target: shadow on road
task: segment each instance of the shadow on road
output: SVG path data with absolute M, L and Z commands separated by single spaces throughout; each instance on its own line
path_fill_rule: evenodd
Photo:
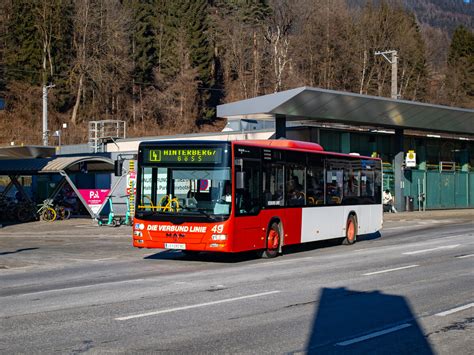
M 412 312 L 408 303 L 403 296 L 384 294 L 378 291 L 366 292 L 353 291 L 345 288 L 324 288 L 321 292 L 320 303 L 308 342 L 306 351 L 311 354 L 405 354 L 409 353 L 416 354 L 434 354 Z
M 204 252 L 188 254 L 178 250 L 165 250 L 152 255 L 147 256 L 143 259 L 162 260 L 177 260 L 196 261 L 222 263 L 234 263 L 243 262 L 251 260 L 259 259 L 258 253 L 254 252 L 228 253 L 220 253 Z M 312 250 L 333 247 L 341 245 L 343 238 L 335 239 L 285 246 L 283 249 L 283 255 L 289 255 Z M 381 234 L 378 232 L 375 233 L 358 236 L 358 242 L 361 242 L 381 238 Z
M 378 230 L 377 232 L 363 235 L 357 237 L 357 241 L 359 242 L 362 241 L 373 240 L 378 239 L 382 237 L 381 233 Z
M 26 251 L 36 250 L 40 248 L 35 247 L 33 248 L 26 248 L 18 249 L 15 251 L 4 252 L 0 252 L 0 256 L 5 255 L 18 253 Z
M 204 252 L 188 255 L 180 251 L 174 250 L 167 250 L 151 255 L 147 256 L 143 259 L 162 260 L 177 260 L 190 261 L 203 262 L 226 263 L 235 263 L 248 261 L 252 260 L 257 259 L 257 255 L 253 252 L 237 253 L 220 253 Z

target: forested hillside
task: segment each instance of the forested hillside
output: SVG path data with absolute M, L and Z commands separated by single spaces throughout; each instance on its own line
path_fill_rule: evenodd
M 458 26 L 462 25 L 468 28 L 474 28 L 474 0 L 386 0 L 392 4 L 400 4 L 414 13 L 419 23 L 444 30 L 451 35 Z M 367 4 L 368 0 L 348 0 L 349 6 L 362 8 Z M 380 0 L 373 0 L 372 3 L 380 3 Z
M 0 144 L 12 142 L 29 144 L 41 142 L 41 91 L 44 84 L 55 84 L 49 92 L 49 121 L 51 130 L 59 129 L 62 123 L 69 123 L 62 140 L 68 143 L 84 142 L 87 132 L 87 121 L 103 119 L 121 119 L 127 122 L 128 135 L 147 135 L 219 130 L 226 124 L 215 118 L 215 105 L 305 85 L 375 95 L 390 96 L 390 66 L 380 57 L 374 57 L 375 50 L 396 49 L 399 54 L 399 95 L 404 99 L 474 108 L 474 44 L 472 4 L 458 4 L 463 1 L 441 0 L 405 1 L 417 4 L 406 7 L 402 1 L 308 0 L 4 0 L 0 3 L 0 96 L 5 98 L 7 110 L 0 112 Z

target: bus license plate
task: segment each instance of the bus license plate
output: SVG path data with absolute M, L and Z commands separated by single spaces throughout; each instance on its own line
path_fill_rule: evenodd
M 165 248 L 168 249 L 175 249 L 184 250 L 186 249 L 186 245 L 181 243 L 165 243 Z

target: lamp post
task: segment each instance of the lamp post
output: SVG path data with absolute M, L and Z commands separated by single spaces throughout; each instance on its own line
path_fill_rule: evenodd
M 58 137 L 58 146 L 59 152 L 61 149 L 61 144 L 62 130 L 61 129 L 54 131 L 54 132 L 52 136 L 54 137 Z M 67 127 L 67 123 L 63 123 L 62 126 L 63 129 L 66 129 Z

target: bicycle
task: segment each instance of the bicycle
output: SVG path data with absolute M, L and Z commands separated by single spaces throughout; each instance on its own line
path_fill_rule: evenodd
M 57 213 L 54 207 L 52 199 L 45 199 L 42 204 L 38 204 L 39 208 L 37 211 L 37 213 L 39 216 L 41 220 L 51 222 L 55 220 L 57 216 Z
M 22 202 L 17 205 L 16 214 L 17 220 L 20 222 L 26 222 L 37 219 L 37 213 L 36 208 L 34 204 L 30 202 Z
M 66 220 L 70 218 L 71 214 L 71 210 L 67 207 L 62 205 L 56 205 L 54 208 L 56 212 L 57 217 L 62 220 Z

